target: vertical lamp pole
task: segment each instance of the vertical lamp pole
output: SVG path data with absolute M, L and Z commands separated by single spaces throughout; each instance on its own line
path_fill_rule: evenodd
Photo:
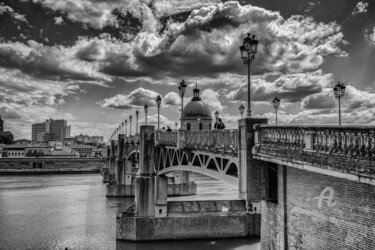
M 130 131 L 129 135 L 131 136 L 132 132 L 132 115 L 130 115 L 129 118 L 129 125 Z
M 162 99 L 160 95 L 158 95 L 156 99 L 156 102 L 158 110 L 158 125 L 157 127 L 159 131 L 160 129 L 160 107 Z
M 278 108 L 280 104 L 280 99 L 276 96 L 273 100 L 272 102 L 273 106 L 275 109 L 275 121 L 276 125 L 278 124 L 277 115 Z
M 138 134 L 138 124 L 139 112 L 137 109 L 135 113 L 136 115 L 136 134 Z
M 242 103 L 239 108 L 240 116 L 241 114 L 241 120 L 243 117 L 244 112 L 245 108 L 245 107 Z
M 250 87 L 251 83 L 250 78 L 250 66 L 254 60 L 255 59 L 255 55 L 257 52 L 258 40 L 255 39 L 255 35 L 250 36 L 250 33 L 248 33 L 246 38 L 244 38 L 242 47 L 240 45 L 241 58 L 248 69 L 248 104 L 247 117 L 251 117 L 252 113 L 251 112 L 251 106 Z
M 339 109 L 339 126 L 341 126 L 341 99 L 344 95 L 345 94 L 345 90 L 346 86 L 342 83 L 338 82 L 338 84 L 333 88 L 334 92 L 334 96 L 338 99 Z
M 125 121 L 125 135 L 127 135 L 127 120 L 125 119 L 124 123 Z
M 187 86 L 184 80 L 182 80 L 182 81 L 179 85 L 178 87 L 179 93 L 181 97 L 181 117 L 180 122 L 181 120 L 181 127 L 179 128 L 183 129 L 184 128 L 183 113 L 183 99 L 186 89 Z
M 147 117 L 148 105 L 146 104 L 144 105 L 145 117 L 145 125 L 147 125 Z

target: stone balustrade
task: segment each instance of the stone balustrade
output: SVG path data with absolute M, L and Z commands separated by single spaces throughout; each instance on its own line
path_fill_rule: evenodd
M 184 138 L 184 147 L 191 148 L 195 148 L 201 150 L 205 150 L 216 152 L 227 153 L 237 155 L 238 151 L 238 130 L 234 129 L 227 129 L 225 130 L 208 130 L 192 131 L 182 130 L 171 132 L 165 132 L 157 131 L 158 143 L 164 145 L 173 146 L 177 146 L 177 144 L 179 137 Z
M 283 126 L 255 125 L 255 145 L 253 149 L 253 155 L 266 156 L 284 161 L 295 162 L 301 162 L 322 168 L 353 174 L 366 177 L 375 177 L 375 126 Z
M 171 146 L 176 146 L 177 144 L 178 136 L 178 132 L 176 131 L 169 132 L 165 132 L 158 130 L 160 131 L 156 131 L 156 137 L 160 144 Z

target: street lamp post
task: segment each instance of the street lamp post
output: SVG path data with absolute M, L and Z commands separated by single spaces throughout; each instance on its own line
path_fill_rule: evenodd
M 245 108 L 245 107 L 242 103 L 239 108 L 240 113 L 241 117 L 242 120 L 244 112 Z
M 145 117 L 145 125 L 147 125 L 147 117 L 148 105 L 146 104 L 144 105 Z
M 136 133 L 134 134 L 138 134 L 138 126 L 139 112 L 138 110 L 135 111 L 136 121 Z
M 273 106 L 275 109 L 275 121 L 276 125 L 278 124 L 277 115 L 278 108 L 280 104 L 280 99 L 276 96 L 273 100 L 272 102 Z
M 136 134 L 138 134 L 138 124 L 139 112 L 137 109 L 135 113 L 136 115 Z
M 132 132 L 132 115 L 130 115 L 129 118 L 129 125 L 130 131 L 129 136 L 131 136 Z
M 345 90 L 346 86 L 342 83 L 338 82 L 338 84 L 333 88 L 334 92 L 334 96 L 338 99 L 339 109 L 339 126 L 341 126 L 341 99 L 344 95 L 345 94 Z
M 250 84 L 251 86 L 250 77 L 250 66 L 254 60 L 255 59 L 255 55 L 257 52 L 258 40 L 255 39 L 255 35 L 250 36 L 250 33 L 248 33 L 246 38 L 244 38 L 242 47 L 240 45 L 241 58 L 248 69 L 248 104 L 247 117 L 251 117 L 251 109 Z
M 125 135 L 127 135 L 127 120 L 125 118 Z
M 158 110 L 158 130 L 160 130 L 160 107 L 162 99 L 159 94 L 156 99 L 156 102 Z
M 187 86 L 184 80 L 182 80 L 182 81 L 178 87 L 180 96 L 181 96 L 181 120 L 180 118 L 181 122 L 181 129 L 185 128 L 184 127 L 183 116 L 183 99 L 186 89 Z

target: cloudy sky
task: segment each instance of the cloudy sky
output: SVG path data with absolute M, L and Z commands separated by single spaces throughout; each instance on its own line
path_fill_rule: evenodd
M 238 126 L 236 121 L 239 117 L 238 107 L 242 103 L 246 104 L 247 82 L 247 71 L 241 62 L 238 48 L 248 32 L 255 34 L 259 41 L 258 53 L 252 68 L 253 115 L 267 117 L 270 123 L 274 123 L 274 111 L 270 103 L 277 94 L 282 102 L 279 114 L 279 122 L 286 124 L 337 124 L 337 102 L 333 96 L 332 88 L 339 80 L 348 85 L 346 95 L 343 100 L 343 124 L 375 124 L 375 3 L 369 1 L 335 0 L 295 0 L 277 1 L 255 0 L 240 1 L 200 0 L 58 0 L 2 0 L 0 4 L 0 115 L 5 121 L 5 128 L 12 131 L 16 138 L 31 138 L 31 123 L 41 122 L 48 118 L 68 120 L 74 134 L 104 135 L 107 140 L 117 125 L 140 109 L 140 123 L 144 121 L 143 104 L 148 103 L 151 123 L 156 121 L 155 97 L 159 94 L 163 97 L 161 120 L 163 125 L 173 125 L 179 118 L 180 99 L 177 93 L 177 86 L 183 78 L 188 84 L 185 103 L 191 99 L 193 87 L 197 81 L 203 99 L 210 107 L 212 112 L 219 110 L 229 128 Z

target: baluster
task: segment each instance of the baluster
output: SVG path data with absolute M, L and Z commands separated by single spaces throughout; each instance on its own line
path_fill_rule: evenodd
M 375 136 L 374 138 L 375 134 L 372 132 L 374 131 L 371 131 L 368 136 L 369 136 L 369 144 L 368 148 L 369 160 L 374 160 L 375 152 Z
M 362 141 L 361 154 L 363 158 L 368 159 L 368 153 L 367 149 L 369 144 L 369 132 L 363 132 L 361 133 L 362 137 Z

